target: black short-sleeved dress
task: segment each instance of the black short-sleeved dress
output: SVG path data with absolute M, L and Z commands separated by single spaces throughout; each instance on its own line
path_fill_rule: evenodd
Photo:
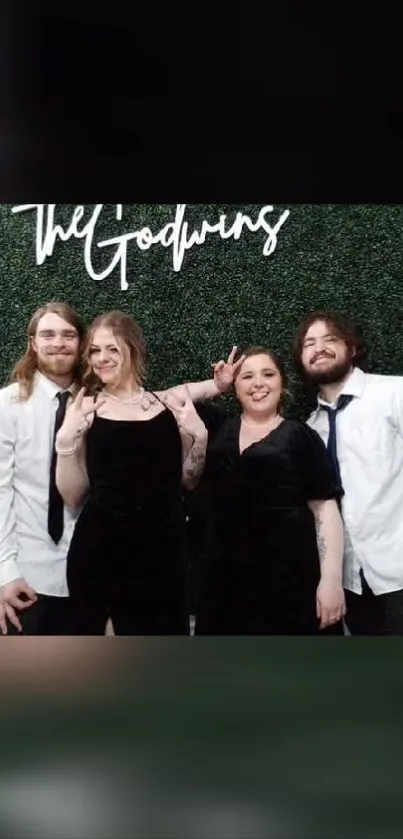
M 207 568 L 198 606 L 195 634 L 256 634 L 316 634 L 319 630 L 319 622 L 316 616 L 316 590 L 321 577 L 314 517 L 307 504 L 308 500 L 323 500 L 337 498 L 340 492 L 326 448 L 319 435 L 305 424 L 295 420 L 285 420 L 265 438 L 252 444 L 241 453 L 239 448 L 240 416 L 226 418 L 209 445 L 206 463 L 205 478 L 209 501 L 209 543 L 207 549 Z
M 112 618 L 116 635 L 166 635 L 189 634 L 185 527 L 181 485 L 182 465 L 182 445 L 176 421 L 171 411 L 165 409 L 151 419 L 139 421 L 117 421 L 96 416 L 87 436 L 87 468 L 90 486 L 87 500 L 76 525 L 67 560 L 67 579 L 74 612 L 76 634 L 104 634 L 107 617 Z

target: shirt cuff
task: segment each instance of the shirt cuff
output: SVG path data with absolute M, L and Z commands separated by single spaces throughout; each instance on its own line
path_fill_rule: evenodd
M 12 557 L 0 562 L 0 586 L 4 586 L 16 580 L 17 579 L 21 579 L 21 574 L 19 571 L 16 561 Z

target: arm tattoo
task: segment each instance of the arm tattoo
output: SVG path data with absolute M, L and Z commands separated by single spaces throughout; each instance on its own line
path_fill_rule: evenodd
M 188 458 L 192 464 L 198 464 L 200 461 L 200 459 L 204 459 L 204 452 L 197 448 L 197 446 L 193 445 L 188 455 Z
M 193 443 L 192 447 L 187 455 L 183 464 L 182 477 L 182 482 L 186 488 L 191 489 L 195 487 L 203 471 L 205 462 L 206 452 L 204 443 L 201 447 L 199 443 Z
M 323 523 L 319 516 L 315 516 L 315 521 L 317 541 L 320 562 L 321 566 L 326 556 L 327 551 L 327 547 L 325 539 L 322 533 L 322 529 Z
M 150 407 L 154 405 L 157 400 L 155 396 L 153 394 L 149 393 L 145 393 L 143 398 L 141 402 L 141 406 L 144 411 L 148 411 Z

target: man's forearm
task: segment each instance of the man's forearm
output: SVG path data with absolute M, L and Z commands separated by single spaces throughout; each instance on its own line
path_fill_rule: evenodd
M 0 558 L 0 588 L 1 588 L 14 581 L 22 576 L 18 568 L 17 559 L 17 553 L 13 551 L 14 552 L 7 552 L 4 558 Z
M 16 445 L 15 428 L 10 404 L 4 401 L 4 390 L 2 396 L 3 401 L 0 407 L 0 587 L 8 584 L 21 577 L 17 562 L 18 554 L 18 541 L 16 527 L 14 475 L 15 477 L 15 449 Z

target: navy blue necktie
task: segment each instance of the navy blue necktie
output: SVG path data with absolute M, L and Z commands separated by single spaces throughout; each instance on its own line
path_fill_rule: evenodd
M 63 534 L 64 526 L 64 504 L 56 485 L 56 471 L 57 455 L 55 449 L 55 443 L 56 435 L 63 422 L 67 407 L 68 400 L 71 395 L 69 391 L 61 391 L 56 394 L 59 402 L 56 414 L 50 472 L 49 491 L 48 520 L 48 532 L 55 544 L 58 544 Z
M 335 409 L 329 406 L 321 405 L 321 408 L 325 410 L 328 414 L 329 420 L 329 434 L 327 446 L 327 450 L 333 463 L 340 486 L 342 486 L 341 481 L 340 470 L 337 453 L 336 419 L 339 411 L 344 409 L 351 401 L 354 397 L 352 395 L 342 394 L 339 398 Z

